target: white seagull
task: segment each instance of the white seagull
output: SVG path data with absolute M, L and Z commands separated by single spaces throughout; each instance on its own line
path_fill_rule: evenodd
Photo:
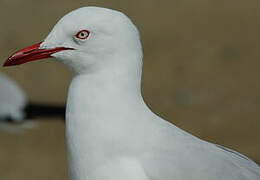
M 44 117 L 49 120 L 53 117 L 62 117 L 64 120 L 65 110 L 65 105 L 55 105 L 40 103 L 32 102 L 28 101 L 27 95 L 21 87 L 12 79 L 6 75 L 0 72 L 0 129 L 10 133 L 15 133 L 24 131 L 26 129 L 30 129 L 36 127 L 36 123 L 31 120 L 37 120 Z
M 202 140 L 180 129 L 154 114 L 146 105 L 141 94 L 142 50 L 138 30 L 128 17 L 122 13 L 114 10 L 96 7 L 84 7 L 73 11 L 63 17 L 56 25 L 44 41 L 16 52 L 6 60 L 4 66 L 16 65 L 35 60 L 53 56 L 70 67 L 75 73 L 69 89 L 66 114 L 66 129 L 70 179 L 75 180 L 260 180 L 260 167 L 250 159 L 232 150 Z
M 8 123 L 18 123 L 26 121 L 29 119 L 31 120 L 35 120 L 40 117 L 50 118 L 51 117 L 61 117 L 63 118 L 65 114 L 65 107 L 64 105 L 54 104 L 55 105 L 34 102 L 30 102 L 28 99 L 26 94 L 22 88 L 12 79 L 6 75 L 2 73 L 0 73 L 0 123 L 4 122 L 5 126 Z
M 20 122 L 25 118 L 25 114 L 23 110 L 25 109 L 27 102 L 27 98 L 24 92 L 17 84 L 17 83 L 7 76 L 2 73 L 0 75 L 0 121 L 4 120 L 11 120 L 15 122 Z

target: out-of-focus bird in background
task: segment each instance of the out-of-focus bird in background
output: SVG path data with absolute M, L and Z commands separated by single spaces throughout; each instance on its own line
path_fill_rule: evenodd
M 13 80 L 5 74 L 1 73 L 0 76 L 0 126 L 4 124 L 5 128 L 7 124 L 20 124 L 28 121 L 34 120 L 41 119 L 45 117 L 45 119 L 54 119 L 51 117 L 59 117 L 64 119 L 65 113 L 65 105 L 55 105 L 39 103 L 32 102 L 28 101 L 27 95 L 19 85 Z
M 9 120 L 15 122 L 20 122 L 25 119 L 26 115 L 24 111 L 25 108 L 27 104 L 27 98 L 25 93 L 17 84 L 17 83 L 5 75 L 4 74 L 0 74 L 0 120 L 5 120 L 5 121 Z

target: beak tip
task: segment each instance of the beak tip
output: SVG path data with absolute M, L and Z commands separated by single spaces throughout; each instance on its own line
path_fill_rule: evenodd
M 5 63 L 1 66 L 5 67 L 9 66 L 9 64 L 7 60 L 6 62 L 3 62 Z
M 15 65 L 12 61 L 12 58 L 10 56 L 4 63 L 2 66 L 5 67 Z

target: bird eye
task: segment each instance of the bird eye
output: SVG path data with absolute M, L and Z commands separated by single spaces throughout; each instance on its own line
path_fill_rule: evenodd
M 88 30 L 82 30 L 78 32 L 75 36 L 77 38 L 82 40 L 87 39 L 90 33 Z

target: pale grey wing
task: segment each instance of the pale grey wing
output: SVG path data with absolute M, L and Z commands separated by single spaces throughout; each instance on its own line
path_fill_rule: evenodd
M 165 151 L 157 154 L 148 154 L 143 157 L 144 167 L 147 174 L 151 180 L 218 180 L 260 180 L 260 167 L 255 163 L 246 157 L 235 152 L 224 148 L 220 148 L 214 145 L 215 144 L 205 143 L 209 145 L 200 147 L 196 145 L 189 144 L 185 147 L 175 149 L 173 153 Z
M 164 136 L 157 141 L 153 147 L 147 147 L 147 149 L 140 159 L 148 176 L 152 180 L 223 180 L 260 180 L 260 167 L 247 157 L 234 151 L 199 139 L 187 133 L 181 132 L 178 134 L 174 134 L 170 131 L 170 127 L 163 130 Z
M 233 160 L 236 165 L 242 168 L 247 170 L 248 172 L 248 173 L 252 174 L 253 177 L 254 175 L 260 180 L 260 166 L 257 164 L 252 160 L 246 156 L 240 153 L 228 148 L 216 144 L 216 147 L 220 148 L 223 151 L 230 156 L 232 156 L 234 160 Z
M 249 161 L 254 163 L 255 162 L 251 160 L 251 159 L 244 155 L 240 153 L 226 147 L 216 144 L 215 144 L 217 147 L 227 152 L 232 153 L 238 157 L 236 158 L 241 158 Z
M 152 180 L 260 180 L 260 167 L 255 163 L 245 156 L 234 151 L 202 140 L 184 131 L 165 121 L 153 121 L 156 122 L 155 127 L 147 137 L 147 143 L 143 137 L 141 142 L 147 144 L 143 148 L 141 156 L 138 154 L 135 155 L 140 157 L 140 160 L 148 176 Z M 152 141 L 148 140 L 152 139 Z

